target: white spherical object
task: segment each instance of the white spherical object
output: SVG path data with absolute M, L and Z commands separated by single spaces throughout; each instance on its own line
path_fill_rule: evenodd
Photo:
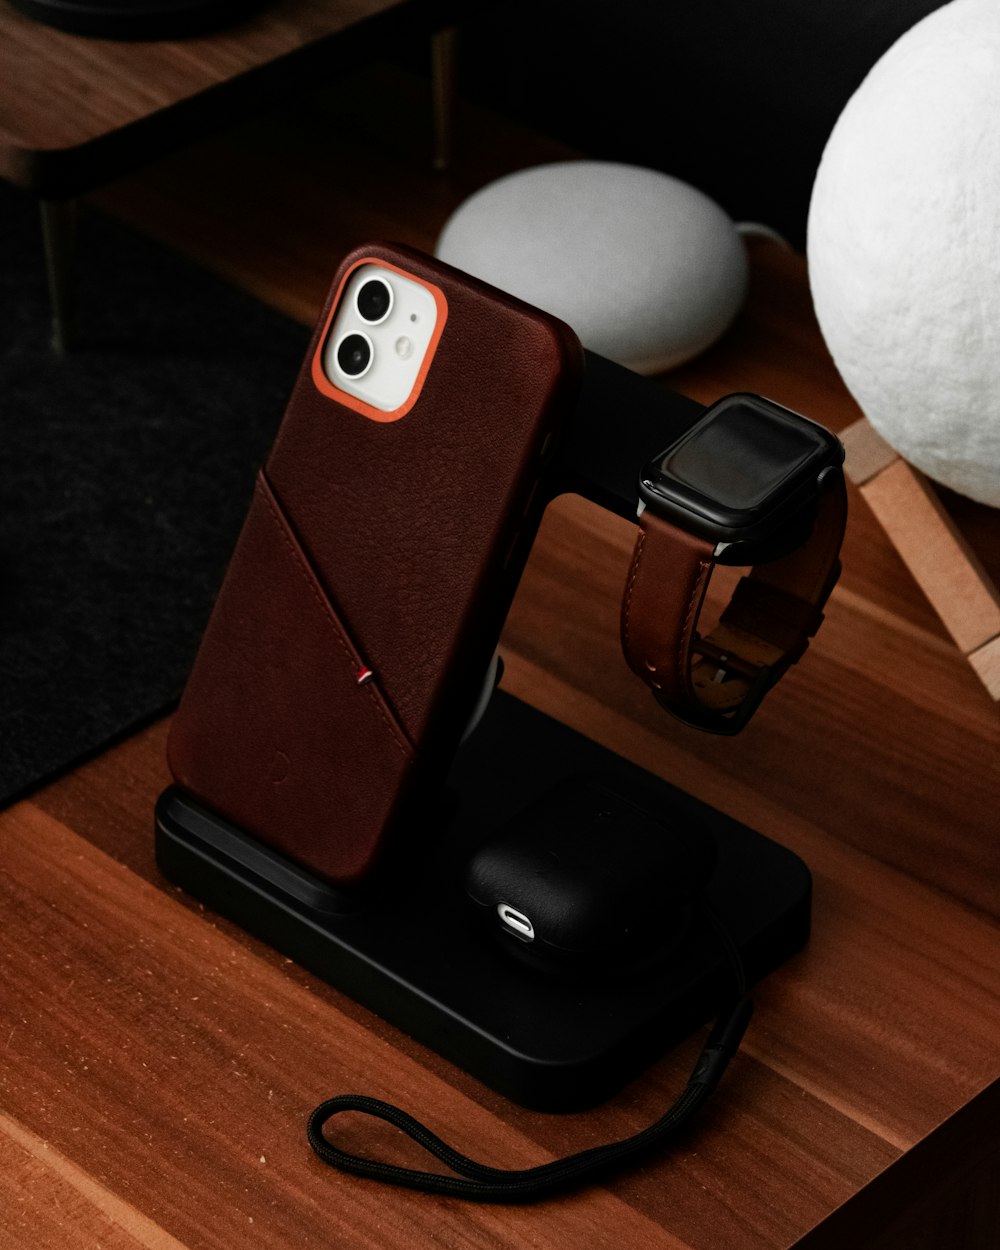
M 598 161 L 573 161 L 530 168 L 503 178 L 478 191 L 460 206 L 446 224 L 435 249 L 443 260 L 565 320 L 588 348 L 641 373 L 654 373 L 671 367 L 703 351 L 725 331 L 743 302 L 747 284 L 747 264 L 743 244 L 726 214 L 702 192 L 665 174 L 632 166 Z
M 876 64 L 843 111 L 826 146 L 811 198 L 807 247 L 812 293 L 820 326 L 841 375 L 873 426 L 901 455 L 936 480 L 981 502 L 1000 506 L 1000 4 L 995 0 L 954 0 L 906 32 Z

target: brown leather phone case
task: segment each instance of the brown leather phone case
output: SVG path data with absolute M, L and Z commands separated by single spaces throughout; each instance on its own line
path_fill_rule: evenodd
M 532 498 L 547 443 L 571 408 L 583 369 L 580 343 L 564 324 L 418 252 L 380 243 L 355 250 L 341 265 L 265 467 L 170 734 L 167 756 L 176 782 L 214 811 L 336 884 L 351 884 L 367 877 L 418 787 L 444 774 L 481 685 L 539 520 Z M 374 420 L 317 386 L 312 368 L 346 275 L 364 259 L 391 265 L 438 288 L 447 304 L 444 325 L 415 403 L 399 420 Z

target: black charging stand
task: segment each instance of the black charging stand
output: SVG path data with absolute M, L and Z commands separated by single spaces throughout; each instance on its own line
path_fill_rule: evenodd
M 499 689 L 479 726 L 458 753 L 439 809 L 440 835 L 420 862 L 408 862 L 367 895 L 342 894 L 171 787 L 159 799 L 156 814 L 156 859 L 168 879 L 522 1106 L 549 1111 L 576 1111 L 599 1103 L 714 1014 L 735 993 L 733 966 L 714 927 L 700 911 L 666 961 L 642 976 L 563 981 L 525 967 L 477 933 L 462 885 L 465 865 L 483 842 L 564 780 L 599 775 L 662 822 L 696 828 L 713 841 L 716 861 L 706 900 L 740 953 L 748 981 L 761 979 L 803 945 L 810 929 L 811 876 L 800 859 L 777 843 L 716 811 Z M 630 519 L 635 518 L 635 469 L 699 417 L 701 407 L 590 354 L 584 390 L 573 425 L 549 472 L 550 495 L 572 491 Z

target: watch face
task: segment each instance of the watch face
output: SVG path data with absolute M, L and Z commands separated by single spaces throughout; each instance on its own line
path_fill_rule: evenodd
M 843 462 L 843 449 L 836 437 L 819 425 L 758 396 L 734 394 L 713 407 L 693 427 L 642 470 L 639 493 L 647 506 L 692 532 L 713 540 L 729 542 L 760 538 L 820 492 L 822 471 Z

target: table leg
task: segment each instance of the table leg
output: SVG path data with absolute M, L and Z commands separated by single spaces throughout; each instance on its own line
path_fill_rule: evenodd
M 54 201 L 42 199 L 40 203 L 45 259 L 52 314 L 52 346 L 57 353 L 64 353 L 72 346 L 73 332 L 73 290 L 72 273 L 76 231 L 77 203 L 75 199 Z
M 450 26 L 436 32 L 431 39 L 433 117 L 434 121 L 434 151 L 433 168 L 443 172 L 450 167 L 452 158 L 458 31 L 457 26 Z

